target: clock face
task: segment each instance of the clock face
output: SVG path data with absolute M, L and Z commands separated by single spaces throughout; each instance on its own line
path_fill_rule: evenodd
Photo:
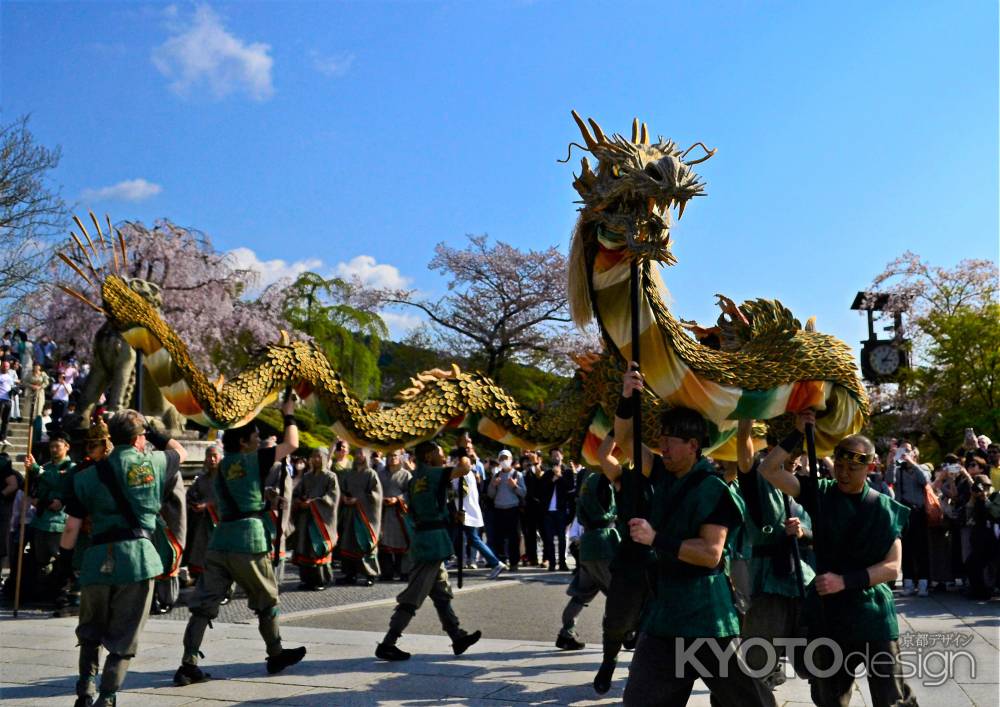
M 879 375 L 884 376 L 888 376 L 894 374 L 900 366 L 900 351 L 896 347 L 889 344 L 882 344 L 870 349 L 868 356 L 869 364 L 872 370 Z

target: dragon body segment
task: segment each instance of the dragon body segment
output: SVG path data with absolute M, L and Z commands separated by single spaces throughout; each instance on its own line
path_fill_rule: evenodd
M 614 410 L 621 370 L 610 357 L 586 357 L 571 382 L 540 411 L 522 406 L 489 378 L 478 372 L 463 372 L 454 364 L 449 372 L 438 369 L 419 375 L 398 405 L 388 407 L 358 400 L 323 354 L 307 343 L 286 341 L 270 345 L 256 363 L 228 381 L 212 382 L 194 363 L 185 345 L 157 312 L 118 275 L 106 274 L 101 287 L 103 311 L 129 344 L 144 353 L 144 363 L 165 398 L 185 416 L 202 425 L 220 429 L 239 426 L 253 419 L 261 409 L 275 400 L 289 383 L 323 423 L 328 424 L 341 436 L 358 446 L 389 450 L 434 437 L 444 428 L 464 424 L 503 444 L 524 448 L 544 448 L 563 443 L 580 450 L 592 461 L 599 440 L 611 425 L 606 410 Z

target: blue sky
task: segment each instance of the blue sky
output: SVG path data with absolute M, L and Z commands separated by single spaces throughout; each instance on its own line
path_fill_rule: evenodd
M 556 164 L 577 134 L 569 109 L 595 117 L 607 131 L 626 132 L 636 114 L 656 133 L 686 145 L 701 139 L 719 153 L 699 168 L 709 195 L 691 205 L 674 233 L 678 264 L 665 272 L 677 315 L 706 322 L 715 319 L 714 292 L 742 298 L 778 297 L 802 318 L 817 314 L 819 327 L 854 345 L 867 334 L 863 318 L 848 309 L 854 295 L 890 260 L 908 248 L 941 266 L 969 257 L 998 258 L 998 23 L 996 2 L 449 2 L 32 3 L 6 1 L 0 7 L 0 104 L 5 122 L 27 112 L 38 141 L 64 150 L 55 178 L 69 200 L 118 220 L 166 218 L 208 232 L 221 250 L 238 249 L 272 276 L 306 267 L 441 293 L 446 283 L 425 268 L 436 242 L 462 245 L 465 233 L 485 233 L 520 247 L 567 246 L 575 215 L 571 165 Z

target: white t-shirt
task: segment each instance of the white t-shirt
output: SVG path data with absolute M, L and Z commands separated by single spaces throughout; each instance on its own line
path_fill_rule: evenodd
M 464 526 L 474 528 L 483 527 L 484 523 L 479 502 L 479 493 L 475 474 L 471 469 L 464 478 L 467 488 L 467 492 L 463 497 L 463 510 L 465 514 Z M 459 478 L 452 481 L 453 488 L 457 491 L 459 487 Z
M 20 380 L 13 370 L 8 370 L 8 373 L 0 373 L 0 400 L 9 400 L 11 391 Z
M 52 400 L 59 401 L 68 401 L 72 389 L 71 385 L 64 382 L 62 383 L 58 382 L 52 385 Z

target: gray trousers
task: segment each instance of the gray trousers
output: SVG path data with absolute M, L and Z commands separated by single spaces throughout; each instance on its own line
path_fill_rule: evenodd
M 426 598 L 431 598 L 439 617 L 443 629 L 453 640 L 464 633 L 460 628 L 458 618 L 451 605 L 453 595 L 448 579 L 448 573 L 441 561 L 434 563 L 415 563 L 411 570 L 407 587 L 397 597 L 397 606 L 392 615 L 388 631 L 383 641 L 387 645 L 394 645 Z
M 610 560 L 586 560 L 581 562 L 579 567 L 566 592 L 571 598 L 563 610 L 561 635 L 576 637 L 576 619 L 585 607 L 600 593 L 607 595 L 611 581 Z
M 804 632 L 800 620 L 801 600 L 796 597 L 790 597 L 768 593 L 753 596 L 750 608 L 745 617 L 741 633 L 741 638 L 762 638 L 772 642 L 777 638 L 804 637 Z M 769 660 L 768 652 L 764 647 L 751 645 L 745 649 L 745 658 L 748 666 L 755 671 L 763 668 Z M 784 655 L 784 646 L 774 646 L 776 655 Z M 800 665 L 795 665 L 796 671 L 801 675 L 806 675 Z M 795 657 L 800 658 L 799 651 Z
M 137 652 L 139 635 L 146 622 L 153 594 L 153 579 L 123 585 L 88 585 L 81 588 L 79 621 L 76 633 L 79 643 L 79 678 L 76 691 L 78 696 L 94 695 L 96 691 L 95 681 L 99 670 L 99 654 L 101 645 L 108 651 L 100 684 L 100 695 L 111 696 L 121 688 L 131 659 Z
M 867 680 L 875 707 L 917 707 L 917 700 L 903 680 L 897 641 L 844 642 L 838 641 L 842 653 L 847 659 L 838 671 L 829 677 L 810 679 L 811 696 L 814 704 L 820 707 L 849 707 L 855 680 L 854 672 L 859 665 L 864 664 L 868 675 Z M 832 648 L 821 645 L 812 656 L 817 669 L 824 671 L 833 666 L 835 657 Z
M 204 636 L 212 620 L 217 617 L 221 603 L 227 597 L 232 583 L 236 582 L 248 595 L 248 607 L 258 615 L 258 629 L 265 643 L 268 657 L 278 655 L 282 650 L 278 618 L 278 588 L 273 568 L 267 553 L 251 554 L 209 550 L 206 555 L 204 572 L 199 576 L 195 594 L 189 606 L 190 616 L 184 636 L 184 651 L 182 662 L 197 665 Z
M 616 569 L 611 572 L 602 626 L 604 658 L 610 660 L 615 660 L 627 635 L 632 632 L 637 631 L 643 608 L 650 594 L 649 581 L 642 570 L 626 570 Z
M 695 680 L 701 678 L 710 691 L 712 707 L 775 707 L 776 703 L 771 691 L 759 679 L 749 676 L 738 664 L 738 652 L 733 650 L 725 664 L 718 658 L 732 641 L 734 637 L 701 639 L 683 638 L 657 638 L 644 633 L 640 637 L 629 670 L 629 676 L 623 696 L 623 704 L 627 707 L 681 707 L 687 704 Z M 686 650 L 693 647 L 696 640 L 701 644 L 693 653 L 694 661 L 679 661 L 679 648 Z

